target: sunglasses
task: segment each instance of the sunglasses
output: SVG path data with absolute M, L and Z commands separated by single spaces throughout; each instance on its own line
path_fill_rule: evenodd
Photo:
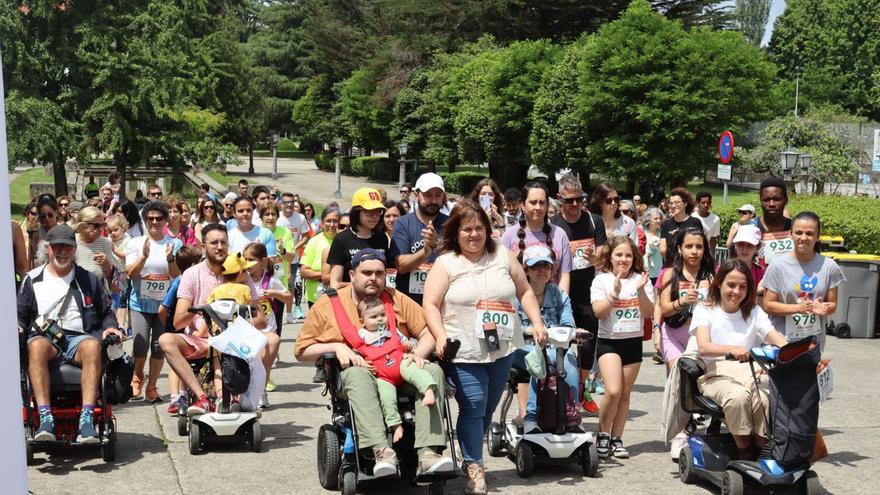
M 68 205 L 69 207 L 69 203 L 65 202 L 61 202 L 63 203 L 59 203 L 59 206 L 63 208 L 67 207 Z
M 229 204 L 224 204 L 224 208 L 230 209 L 228 208 L 233 208 L 233 204 L 231 203 L 227 203 Z
M 203 205 L 203 209 L 215 209 L 214 205 L 212 204 L 205 204 L 207 205 Z
M 44 212 L 39 213 L 39 218 L 42 219 L 51 219 L 55 218 L 56 214 L 55 213 L 50 211 L 51 212 L 47 212 L 43 213 Z
M 270 195 L 271 199 L 277 199 L 278 197 L 278 195 L 276 194 L 272 194 Z
M 148 194 L 152 197 L 162 197 L 163 193 L 161 192 L 152 192 Z
M 620 199 L 619 197 L 607 197 L 609 198 L 605 198 L 604 203 L 608 205 L 619 203 Z
M 88 223 L 85 225 L 87 225 L 94 229 L 99 230 L 103 228 L 104 224 L 102 223 Z
M 350 225 L 351 224 L 346 224 L 340 223 L 338 226 L 340 230 L 342 230 L 347 229 Z
M 411 192 L 410 191 L 405 189 L 401 189 L 400 192 L 402 194 Z
M 563 203 L 571 205 L 572 204 L 580 203 L 584 202 L 585 198 L 585 196 L 577 196 L 575 197 L 566 198 L 562 198 L 560 199 L 564 202 Z
M 620 209 L 619 211 L 624 214 L 630 215 L 629 214 L 633 212 L 632 211 L 628 209 Z
M 33 216 L 37 216 L 40 214 L 36 211 L 29 211 L 28 210 L 27 215 Z
M 162 222 L 166 220 L 165 217 L 157 216 L 149 216 L 145 218 L 148 223 L 157 223 Z
M 738 210 L 738 214 L 742 215 L 746 214 L 750 214 L 753 212 L 746 210 Z
M 291 206 L 295 204 L 295 201 L 291 201 L 293 200 L 289 201 L 282 201 L 282 205 L 289 206 Z

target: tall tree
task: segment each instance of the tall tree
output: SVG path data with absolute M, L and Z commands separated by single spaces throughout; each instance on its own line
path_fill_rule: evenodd
M 586 129 L 586 159 L 589 164 L 617 177 L 626 178 L 653 177 L 663 180 L 686 179 L 696 175 L 713 162 L 711 157 L 718 134 L 728 128 L 743 128 L 749 122 L 764 117 L 767 112 L 767 91 L 775 71 L 761 50 L 747 43 L 739 32 L 713 31 L 703 28 L 686 31 L 677 23 L 669 21 L 653 11 L 645 0 L 635 0 L 620 19 L 603 27 L 586 47 L 579 77 L 578 114 Z
M 772 0 L 737 0 L 734 13 L 738 30 L 742 32 L 748 41 L 757 46 L 762 42 L 770 14 Z

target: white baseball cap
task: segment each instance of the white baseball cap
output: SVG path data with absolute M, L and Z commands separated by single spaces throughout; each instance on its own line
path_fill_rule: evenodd
M 525 265 L 531 267 L 541 262 L 553 264 L 552 254 L 549 248 L 543 245 L 535 245 L 527 248 L 523 254 L 523 261 Z
M 445 192 L 444 181 L 439 175 L 430 172 L 421 175 L 418 179 L 415 185 L 415 190 L 422 192 L 425 192 L 434 188 L 439 188 L 440 190 Z
M 754 212 L 756 211 L 754 206 L 750 204 L 744 204 L 738 208 L 737 211 L 748 211 L 752 213 L 756 213 Z

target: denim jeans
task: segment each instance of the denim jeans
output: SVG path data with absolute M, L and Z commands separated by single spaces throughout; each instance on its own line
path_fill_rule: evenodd
M 455 363 L 449 367 L 452 380 L 456 387 L 456 400 L 459 406 L 459 412 L 457 422 L 457 431 L 464 461 L 468 463 L 482 463 L 483 453 L 483 438 L 492 420 L 492 416 L 503 394 L 513 359 L 513 354 L 490 363 Z
M 577 402 L 580 384 L 578 360 L 574 347 L 567 349 L 564 359 L 564 367 L 566 374 L 565 381 L 569 388 L 574 401 Z M 530 381 L 530 385 L 527 405 L 524 417 L 525 420 L 537 421 L 537 400 L 538 380 L 532 377 Z M 533 344 L 527 344 L 526 346 L 514 352 L 514 357 L 513 366 L 520 369 L 525 370 L 525 356 L 534 348 Z M 555 367 L 557 362 L 557 354 L 555 349 L 551 347 L 546 347 L 546 354 L 549 366 Z

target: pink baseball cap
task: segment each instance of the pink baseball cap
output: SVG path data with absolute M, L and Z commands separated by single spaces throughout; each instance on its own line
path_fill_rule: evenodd
M 733 240 L 733 243 L 744 242 L 756 246 L 761 243 L 762 235 L 758 227 L 751 225 L 740 225 L 738 228 Z

